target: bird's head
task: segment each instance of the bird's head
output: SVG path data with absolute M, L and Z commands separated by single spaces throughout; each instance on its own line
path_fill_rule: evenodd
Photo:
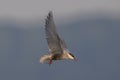
M 73 59 L 72 60 L 76 61 L 76 59 L 73 54 L 69 53 L 68 55 L 69 59 Z

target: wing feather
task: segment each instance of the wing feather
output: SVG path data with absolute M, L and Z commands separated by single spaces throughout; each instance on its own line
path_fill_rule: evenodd
M 57 32 L 56 27 L 54 23 L 53 16 L 52 12 L 49 12 L 49 13 L 45 21 L 46 21 L 45 28 L 46 39 L 49 47 L 50 53 L 62 53 L 63 51 L 61 47 L 61 41 L 60 43 L 61 40 Z

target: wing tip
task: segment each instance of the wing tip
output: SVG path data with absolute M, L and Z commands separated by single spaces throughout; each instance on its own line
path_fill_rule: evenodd
M 48 15 L 49 17 L 53 17 L 53 12 L 51 11 L 49 11 Z
M 53 12 L 51 11 L 50 10 L 47 16 L 46 20 L 50 20 L 53 16 Z
M 45 20 L 46 23 L 45 26 L 48 24 L 51 19 L 52 17 L 53 19 L 53 12 L 51 11 L 50 10 Z

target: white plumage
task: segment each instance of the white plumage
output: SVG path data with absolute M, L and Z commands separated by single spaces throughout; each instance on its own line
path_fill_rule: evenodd
M 49 54 L 46 54 L 41 57 L 40 60 L 41 63 L 47 63 L 52 64 L 52 60 L 64 60 L 68 59 L 75 60 L 75 58 L 69 51 L 65 43 L 65 41 L 60 38 L 57 32 L 56 27 L 54 23 L 53 16 L 52 12 L 50 11 L 45 21 L 46 22 L 45 25 L 45 29 L 46 39 L 48 44 L 49 50 Z

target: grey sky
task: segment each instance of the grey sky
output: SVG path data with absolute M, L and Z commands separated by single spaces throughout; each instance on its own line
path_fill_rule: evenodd
M 120 36 L 119 38 L 120 33 L 120 0 L 0 0 L 0 80 L 120 80 Z M 39 58 L 43 55 L 48 52 L 48 47 L 47 43 L 45 39 L 44 26 L 44 20 L 49 10 L 52 10 L 54 14 L 54 20 L 61 38 L 63 38 L 67 44 L 68 47 L 72 54 L 74 54 L 77 59 L 77 62 L 69 61 L 59 61 L 55 62 L 49 67 L 48 65 L 39 63 Z M 36 22 L 34 19 L 29 19 L 35 22 L 34 24 L 28 21 L 27 25 L 20 22 L 16 23 L 18 21 L 12 21 L 12 19 L 2 19 L 1 16 L 5 17 L 9 16 L 21 18 L 25 21 L 24 17 L 28 17 L 37 18 L 43 19 Z M 106 14 L 111 14 L 118 17 L 119 19 L 108 18 L 112 15 L 106 16 Z M 92 18 L 96 15 L 92 14 L 97 12 L 97 18 Z M 84 19 L 86 17 L 86 12 L 90 18 Z M 81 14 L 85 14 L 85 15 L 82 20 Z M 57 20 L 58 17 L 63 19 Z M 72 17 L 73 18 L 69 18 L 69 16 Z M 40 24 L 35 24 L 38 22 Z M 94 15 L 92 16 L 88 14 Z M 105 17 L 104 15 L 105 12 Z
M 54 12 L 58 15 L 66 15 L 75 13 L 80 12 L 80 13 L 89 12 L 101 11 L 110 13 L 114 13 L 115 15 L 119 13 L 120 13 L 120 4 L 119 6 L 120 1 L 118 0 L 0 0 L 0 16 L 6 16 L 23 17 L 30 17 L 45 16 L 45 14 L 47 14 L 49 10 L 55 11 Z
M 58 31 L 60 35 L 66 42 L 68 47 L 72 54 L 74 54 L 77 59 L 77 62 L 71 61 L 70 60 L 64 61 L 58 61 L 54 62 L 51 66 L 44 64 L 39 63 L 39 58 L 43 55 L 47 53 L 48 51 L 47 43 L 45 39 L 44 28 L 39 27 L 35 27 L 37 25 L 30 25 L 34 27 L 31 28 L 14 28 L 23 25 L 15 25 L 7 23 L 3 26 L 0 23 L 0 76 L 0 80 L 120 80 L 120 36 L 119 38 L 120 30 L 120 20 L 107 19 L 102 17 L 102 19 L 97 18 L 99 19 L 80 20 L 74 21 L 68 24 L 59 24 L 61 25 L 56 24 L 57 26 Z M 11 27 L 14 26 L 16 27 Z M 58 27 L 61 26 L 63 27 Z

